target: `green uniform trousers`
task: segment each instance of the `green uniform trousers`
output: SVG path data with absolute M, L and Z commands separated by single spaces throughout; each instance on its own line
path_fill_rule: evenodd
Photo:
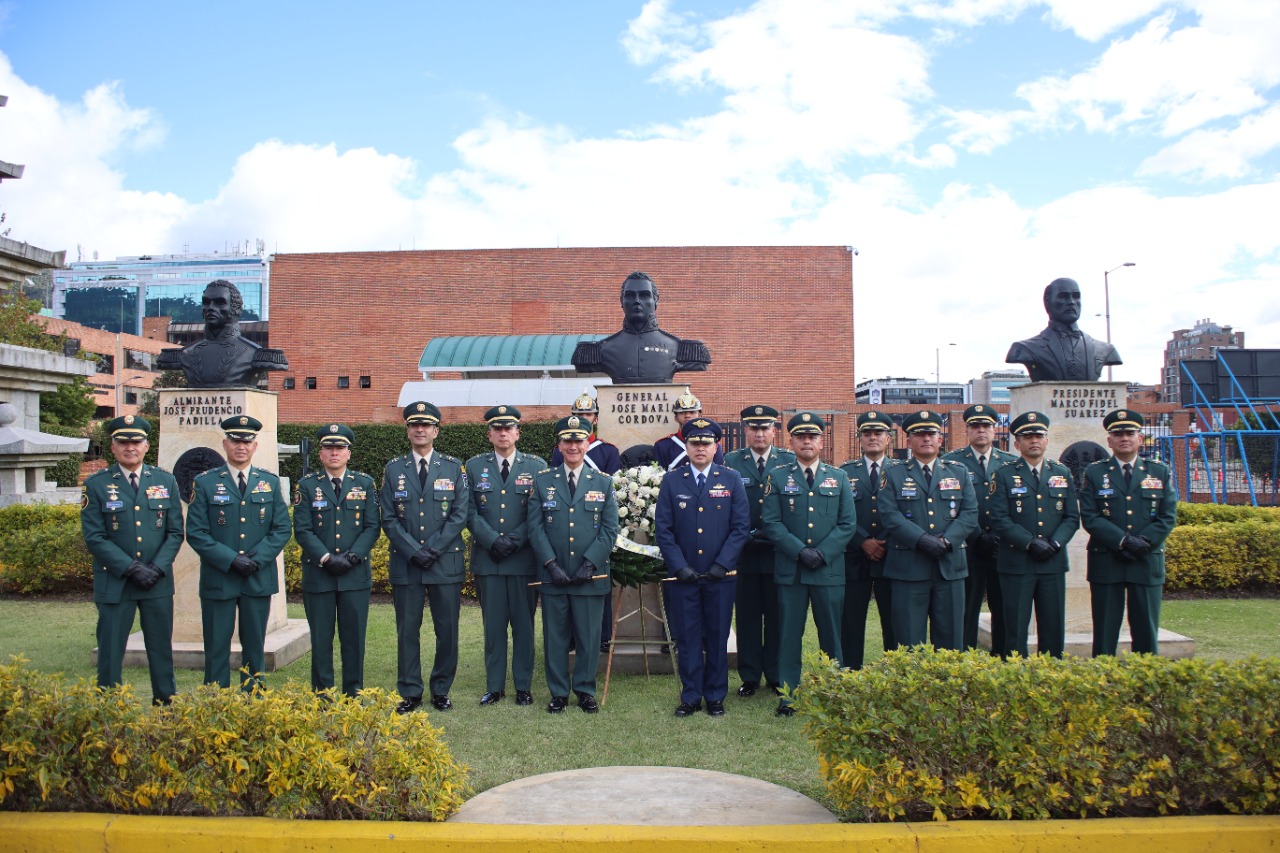
M 1003 599 L 995 557 L 980 557 L 974 554 L 970 545 L 968 556 L 968 575 L 965 580 L 964 650 L 978 648 L 979 619 L 984 599 L 989 603 L 990 616 L 991 654 L 1002 656 L 1006 632 L 1004 622 Z
M 363 687 L 363 669 L 371 588 L 351 590 L 333 590 L 321 592 L 303 592 L 303 602 L 312 642 L 311 682 L 313 690 L 317 692 L 333 688 L 335 684 L 333 644 L 336 629 L 341 648 L 342 672 L 342 691 L 345 696 L 355 697 Z
M 874 596 L 881 626 L 883 650 L 887 651 L 895 648 L 892 626 L 892 580 L 881 577 L 847 581 L 841 621 L 841 648 L 844 656 L 840 661 L 842 666 L 851 669 L 861 669 L 864 664 L 866 636 L 866 625 L 870 602 Z
M 735 622 L 738 645 L 737 671 L 743 683 L 758 685 L 762 676 L 768 684 L 779 684 L 778 659 L 779 654 L 778 599 L 777 590 L 772 573 L 744 574 L 740 572 L 736 579 L 735 602 Z
M 238 613 L 241 651 L 241 688 L 248 691 L 261 682 L 260 676 L 265 670 L 264 642 L 270 610 L 271 595 L 259 596 L 242 595 L 237 598 L 227 599 L 200 598 L 205 657 L 204 684 L 215 683 L 225 688 L 230 686 L 230 646 Z
M 534 657 L 534 614 L 536 607 L 535 588 L 528 585 L 536 579 L 536 575 L 492 575 L 475 575 L 475 580 L 481 604 L 484 639 L 484 658 L 486 678 L 486 692 L 504 691 L 507 665 L 508 629 L 510 629 L 512 682 L 516 691 L 531 691 Z
M 798 683 L 801 671 L 802 642 L 810 606 L 817 631 L 820 649 L 836 661 L 842 660 L 840 625 L 846 587 L 838 585 L 777 584 L 780 626 L 779 677 L 782 685 L 793 689 Z
M 596 675 L 599 659 L 600 632 L 605 595 L 576 595 L 545 593 L 541 597 L 543 614 L 544 660 L 548 688 L 551 696 L 569 698 L 571 688 L 574 693 L 584 693 L 594 696 L 596 691 Z M 568 661 L 570 637 L 575 641 L 576 649 L 571 684 Z
M 1158 654 L 1158 635 L 1162 596 L 1162 584 L 1104 583 L 1090 583 L 1091 606 L 1093 621 L 1093 655 L 1116 655 L 1127 600 L 1133 653 Z
M 397 629 L 397 690 L 403 698 L 422 698 L 424 694 L 421 666 L 421 631 L 424 609 L 429 604 L 435 639 L 435 654 L 429 682 L 430 695 L 447 696 L 457 671 L 458 629 L 462 586 L 461 582 L 448 584 L 396 584 L 392 586 Z
M 98 686 L 110 687 L 122 684 L 123 659 L 128 638 L 133 626 L 135 612 L 139 612 L 154 701 L 168 701 L 176 692 L 172 652 L 173 596 L 137 600 L 123 600 L 117 603 L 97 603 Z
M 1030 621 L 1033 607 L 1037 624 L 1038 652 L 1061 658 L 1065 645 L 1065 572 L 1052 573 L 1001 574 L 1000 579 L 1006 626 L 1005 653 L 1010 654 L 1015 652 L 1027 658 Z
M 963 648 L 964 578 L 948 580 L 935 573 L 934 579 L 920 581 L 892 580 L 892 626 L 895 639 L 900 646 L 909 647 L 931 641 L 934 648 L 959 650 Z M 927 622 L 928 638 L 922 632 Z

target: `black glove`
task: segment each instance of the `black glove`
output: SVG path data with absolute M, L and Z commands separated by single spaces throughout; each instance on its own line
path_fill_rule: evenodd
M 417 567 L 424 570 L 429 569 L 435 561 L 439 558 L 440 554 L 438 550 L 428 546 L 423 546 L 410 557 L 410 562 Z
M 157 583 L 161 576 L 158 570 L 139 560 L 135 560 L 127 567 L 123 576 L 144 590 L 149 589 Z
M 1129 534 L 1125 536 L 1121 544 L 1122 553 L 1135 561 L 1146 555 L 1152 549 L 1152 544 L 1145 536 Z
M 352 552 L 348 552 L 347 557 L 352 567 L 358 566 L 364 559 L 360 554 Z
M 571 579 L 557 562 L 553 560 L 545 566 L 550 575 L 551 583 L 556 586 L 567 586 L 573 583 Z
M 596 572 L 596 567 L 588 560 L 584 559 L 573 576 L 572 579 L 574 585 L 582 585 L 591 581 L 593 576 Z
M 500 562 L 515 553 L 520 547 L 518 543 L 506 534 L 500 534 L 491 546 L 489 550 L 490 557 L 496 562 Z
M 342 554 L 331 554 L 328 560 L 323 563 L 323 568 L 332 576 L 336 577 L 345 574 L 351 570 L 352 564 L 349 556 Z
M 718 564 L 713 564 L 710 568 L 707 574 L 708 578 L 715 581 L 719 581 L 725 579 L 727 571 L 724 567 Z
M 752 531 L 750 537 L 745 546 L 745 550 L 754 551 L 759 551 L 768 549 L 772 549 L 773 545 L 762 529 L 757 529 Z
M 1028 554 L 1036 561 L 1041 563 L 1046 562 L 1052 558 L 1056 552 L 1051 542 L 1043 537 L 1037 537 L 1030 542 L 1027 547 Z
M 933 559 L 939 559 L 945 555 L 947 551 L 947 546 L 940 537 L 929 534 L 922 534 L 916 543 L 915 548 Z
M 975 545 L 975 549 L 979 556 L 988 558 L 996 555 L 998 551 L 1000 542 L 998 535 L 991 531 L 987 531 L 980 534 Z
M 820 567 L 825 563 L 825 559 L 819 550 L 811 547 L 806 547 L 799 552 L 797 559 L 804 568 L 812 570 Z
M 685 583 L 697 583 L 699 579 L 698 575 L 690 566 L 684 566 L 677 571 L 675 575 L 678 582 Z
M 242 577 L 247 578 L 258 571 L 258 565 L 251 555 L 241 554 L 235 557 L 230 565 L 230 569 L 241 575 Z
M 156 563 L 147 563 L 147 568 L 153 573 L 153 577 L 143 588 L 148 590 L 155 586 L 163 578 L 165 574 Z

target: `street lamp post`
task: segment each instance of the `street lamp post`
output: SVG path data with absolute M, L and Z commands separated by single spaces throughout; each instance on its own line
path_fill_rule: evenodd
M 940 355 L 941 345 L 935 349 L 935 402 L 939 407 L 941 403 L 940 362 Z M 945 346 L 955 347 L 956 343 L 949 343 Z
M 1108 344 L 1111 344 L 1111 334 L 1109 296 L 1109 274 L 1123 267 L 1132 267 L 1136 265 L 1134 262 L 1125 262 L 1120 265 L 1104 272 L 1104 295 L 1105 305 L 1106 339 Z M 1112 365 L 1107 365 L 1108 381 L 1112 381 Z

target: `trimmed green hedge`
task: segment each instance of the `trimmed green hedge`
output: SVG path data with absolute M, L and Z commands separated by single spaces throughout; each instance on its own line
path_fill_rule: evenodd
M 1217 590 L 1260 591 L 1280 588 L 1280 525 L 1261 517 L 1245 517 L 1245 521 L 1200 523 L 1176 527 L 1166 541 L 1166 588 L 1172 590 Z
M 1280 508 L 1272 507 L 1260 507 L 1203 503 L 1179 503 L 1177 510 L 1177 522 L 1178 526 L 1255 521 L 1263 523 L 1280 524 Z
M 56 505 L 32 504 L 10 506 L 0 510 L 0 587 L 10 593 L 37 594 L 91 593 L 93 588 L 92 557 L 85 546 L 81 533 L 79 505 L 70 504 Z
M 963 653 L 920 648 L 889 653 L 860 671 L 843 670 L 826 657 L 812 656 L 794 704 L 816 749 L 832 801 L 848 820 L 1036 819 L 1145 814 L 1278 814 L 1280 803 L 1280 660 L 1252 658 L 1236 662 L 1172 661 L 1148 655 L 1059 660 L 1043 656 L 1003 661 L 980 652 Z

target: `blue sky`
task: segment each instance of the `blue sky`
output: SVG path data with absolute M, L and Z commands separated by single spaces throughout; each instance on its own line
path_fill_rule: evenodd
M 1244 329 L 1249 346 L 1280 346 L 1280 179 L 1280 26 L 1272 2 L 1241 0 L 957 0 L 762 0 L 756 3 L 631 2 L 555 3 L 227 3 L 212 5 L 0 0 L 0 159 L 27 165 L 26 177 L 0 187 L 11 237 L 83 257 L 212 250 L 260 237 L 270 251 L 720 244 L 850 245 L 860 249 L 855 265 L 856 376 L 933 376 L 936 346 L 943 345 L 943 379 L 962 380 L 1001 366 L 1008 343 L 1041 327 L 1040 293 L 1049 280 L 1065 274 L 1082 283 L 1086 332 L 1104 336 L 1102 271 L 1134 261 L 1111 277 L 1113 338 L 1126 362 L 1115 377 L 1152 384 L 1168 334 L 1206 317 Z M 630 270 L 603 270 L 607 283 Z

